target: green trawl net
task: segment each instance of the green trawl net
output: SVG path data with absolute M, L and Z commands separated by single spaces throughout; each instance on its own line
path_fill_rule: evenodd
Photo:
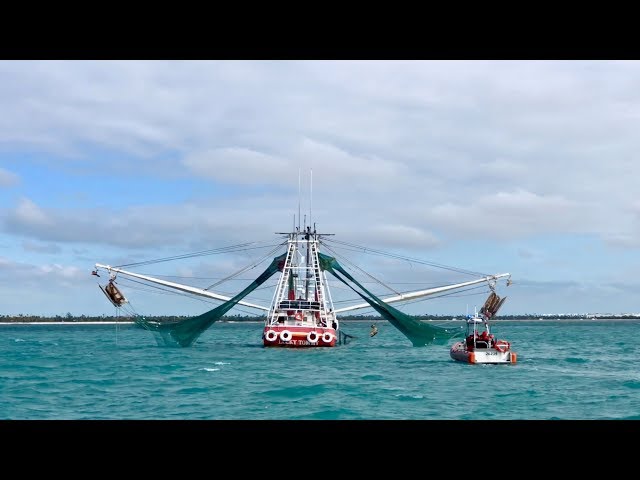
M 416 319 L 404 313 L 385 303 L 366 289 L 358 282 L 332 257 L 319 253 L 319 260 L 321 268 L 329 272 L 355 292 L 374 308 L 381 316 L 387 320 L 410 340 L 415 347 L 431 344 L 444 344 L 454 337 L 464 337 L 464 331 L 462 328 L 454 329 L 449 329 L 427 324 Z M 344 276 L 360 288 L 364 293 L 359 292 L 340 276 L 337 272 L 341 272 Z
M 135 322 L 153 333 L 159 346 L 160 345 L 188 347 L 208 328 L 222 317 L 240 301 L 263 283 L 275 273 L 283 268 L 286 254 L 275 258 L 267 269 L 255 280 L 247 287 L 234 297 L 215 308 L 198 316 L 182 320 L 171 322 L 151 322 L 144 319 L 144 317 L 138 317 Z

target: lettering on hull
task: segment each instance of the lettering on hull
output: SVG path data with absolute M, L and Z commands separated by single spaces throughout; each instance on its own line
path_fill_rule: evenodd
M 265 345 L 275 346 L 273 345 L 282 346 L 320 346 L 331 345 L 329 344 L 325 344 L 320 341 L 318 342 L 312 343 L 306 340 L 293 339 L 287 342 L 284 342 L 278 339 L 277 341 L 273 342 L 266 342 Z

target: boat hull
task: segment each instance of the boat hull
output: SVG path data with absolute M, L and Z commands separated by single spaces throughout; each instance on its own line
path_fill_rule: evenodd
M 450 350 L 450 355 L 453 360 L 473 364 L 515 364 L 517 360 L 517 355 L 510 348 L 504 351 L 500 351 L 494 348 L 476 348 L 472 350 L 467 349 L 465 342 L 461 341 L 454 344 Z
M 335 347 L 337 340 L 337 333 L 335 329 L 328 327 L 300 326 L 265 326 L 263 332 L 263 345 L 266 347 L 308 348 L 317 347 Z

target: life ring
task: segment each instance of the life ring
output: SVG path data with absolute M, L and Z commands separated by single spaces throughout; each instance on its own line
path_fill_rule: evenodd
M 278 337 L 278 336 L 277 332 L 273 330 L 268 330 L 265 335 L 265 339 L 270 342 L 275 342 Z
M 290 331 L 286 330 L 282 330 L 280 333 L 280 337 L 282 341 L 287 342 L 291 340 L 292 339 L 292 335 Z
M 313 344 L 317 343 L 319 338 L 319 334 L 315 331 L 310 331 L 307 335 L 307 341 Z
M 330 332 L 324 332 L 322 336 L 322 338 L 323 342 L 327 343 L 331 343 L 333 341 L 334 337 L 332 333 Z
M 498 340 L 495 344 L 495 349 L 503 353 L 507 351 L 510 347 L 510 343 L 508 341 L 502 340 Z
M 297 312 L 295 315 L 295 320 L 298 321 L 302 321 L 303 317 L 301 313 L 302 312 Z

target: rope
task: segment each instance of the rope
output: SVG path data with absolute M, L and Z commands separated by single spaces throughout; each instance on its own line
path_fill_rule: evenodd
M 117 265 L 114 267 L 119 268 L 146 265 L 176 260 L 216 254 L 244 251 L 262 248 L 267 248 L 273 245 L 272 241 L 269 241 L 268 244 L 260 247 L 255 247 L 247 248 L 251 245 L 254 245 L 267 242 L 252 242 L 213 249 L 190 253 L 161 258 L 159 259 L 152 259 L 140 262 Z
M 335 256 L 340 258 L 341 262 L 339 263 L 345 262 L 350 265 L 355 269 L 360 271 L 373 280 L 377 283 L 388 289 L 398 295 L 401 293 L 399 292 L 385 284 L 385 283 L 374 277 L 355 264 L 345 257 L 338 253 L 327 245 L 324 245 L 327 249 L 332 252 Z
M 236 272 L 205 288 L 204 290 L 208 290 L 243 273 L 254 268 L 264 261 L 269 258 L 285 244 L 287 243 L 285 242 L 277 245 L 270 251 L 266 254 L 259 260 L 252 265 L 249 265 Z
M 352 251 L 361 251 L 365 253 L 399 259 L 412 263 L 422 264 L 469 275 L 478 276 L 489 276 L 489 274 L 462 269 L 433 262 L 404 256 L 389 252 L 368 248 L 370 247 L 361 246 L 347 242 L 326 238 L 322 242 L 326 247 L 326 242 L 341 245 L 345 245 L 353 248 L 338 247 L 341 248 Z

